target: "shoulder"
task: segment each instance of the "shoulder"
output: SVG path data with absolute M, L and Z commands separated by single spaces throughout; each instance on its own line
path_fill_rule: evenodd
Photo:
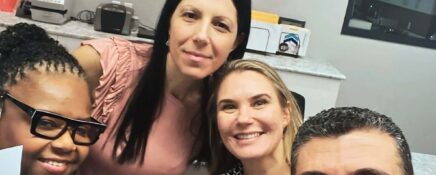
M 100 62 L 100 55 L 92 46 L 88 45 L 83 45 L 77 49 L 72 52 L 72 54 L 83 68 L 85 71 L 86 79 L 88 83 L 91 93 L 98 85 L 98 81 L 103 72 Z

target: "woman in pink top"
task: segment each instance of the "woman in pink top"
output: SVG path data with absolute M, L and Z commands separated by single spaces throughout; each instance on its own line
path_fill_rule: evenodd
M 209 94 L 209 85 L 213 73 L 223 65 L 228 59 L 239 59 L 243 57 L 248 39 L 250 24 L 251 0 L 166 0 L 156 30 L 154 45 L 133 43 L 119 38 L 102 39 L 84 42 L 82 47 L 75 51 L 74 54 L 86 71 L 91 90 L 94 94 L 93 116 L 108 125 L 107 131 L 93 147 L 87 160 L 83 165 L 82 174 L 183 174 L 192 160 L 209 161 L 208 132 L 205 110 Z

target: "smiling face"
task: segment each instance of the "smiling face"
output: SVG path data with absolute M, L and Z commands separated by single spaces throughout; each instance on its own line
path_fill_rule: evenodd
M 298 153 L 298 159 L 296 167 L 296 175 L 359 175 L 363 174 L 378 175 L 399 175 L 403 174 L 401 160 L 397 150 L 395 141 L 392 137 L 385 133 L 373 129 L 371 130 L 361 130 L 353 131 L 345 135 L 334 138 L 314 138 L 303 145 L 301 147 Z
M 84 159 L 88 153 L 88 146 L 80 146 L 74 144 L 69 132 L 65 132 L 62 136 L 54 140 L 49 140 L 34 136 L 30 132 L 31 117 L 9 100 L 4 100 L 4 105 L 0 122 L 0 149 L 6 148 L 18 145 L 23 145 L 22 169 L 22 175 L 54 175 L 65 175 L 73 173 Z M 26 78 L 19 80 L 16 84 L 6 87 L 7 92 L 18 100 L 34 108 L 53 112 L 65 116 L 72 119 L 85 120 L 89 120 L 91 105 L 87 86 L 85 81 L 77 76 L 67 72 L 63 73 L 41 73 L 36 71 L 26 72 Z
M 236 157 L 242 161 L 249 160 L 256 160 L 271 156 L 280 160 L 285 161 L 285 156 L 283 152 L 283 140 L 282 142 L 284 128 L 289 124 L 289 112 L 281 106 L 278 97 L 278 92 L 271 81 L 261 74 L 253 71 L 246 71 L 238 72 L 238 71 L 229 74 L 221 84 L 217 94 L 217 122 L 220 135 L 223 142 L 227 149 Z
M 197 79 L 202 79 L 214 72 L 226 61 L 229 54 L 236 46 L 236 40 L 238 31 L 237 11 L 233 4 L 232 0 L 181 0 L 171 18 L 169 34 L 169 51 L 167 64 L 174 65 L 180 74 Z

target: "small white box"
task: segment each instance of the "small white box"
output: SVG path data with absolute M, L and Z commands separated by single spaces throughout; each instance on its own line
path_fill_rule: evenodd
M 296 57 L 301 56 L 305 56 L 307 51 L 308 44 L 309 42 L 310 32 L 308 29 L 295 26 L 289 25 L 280 24 L 281 28 L 280 38 L 277 50 L 277 54 L 281 54 L 294 56 Z
M 267 54 L 265 53 L 270 53 L 275 54 L 277 50 L 278 44 L 277 42 L 279 38 L 281 29 L 281 26 L 277 24 L 273 24 L 260 21 L 252 20 L 251 22 L 250 35 L 248 40 L 247 49 L 253 51 L 262 53 Z

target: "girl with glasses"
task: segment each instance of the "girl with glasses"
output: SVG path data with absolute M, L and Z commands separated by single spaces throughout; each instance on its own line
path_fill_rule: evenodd
M 21 171 L 21 175 L 64 175 L 75 174 L 78 167 L 88 154 L 89 145 L 94 144 L 105 129 L 104 125 L 92 120 L 90 116 L 91 106 L 90 95 L 88 91 L 88 87 L 83 75 L 83 70 L 75 59 L 56 41 L 49 37 L 44 30 L 34 25 L 19 23 L 0 33 L 0 149 L 23 145 L 23 151 Z

